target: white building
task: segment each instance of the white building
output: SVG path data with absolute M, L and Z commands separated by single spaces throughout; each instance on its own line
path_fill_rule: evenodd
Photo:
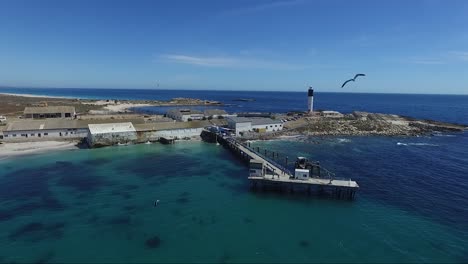
M 51 118 L 71 118 L 75 117 L 76 113 L 75 111 L 75 107 L 71 106 L 46 106 L 42 107 L 26 107 L 23 114 L 24 114 L 24 118 L 32 118 L 36 119 Z
M 87 139 L 89 146 L 106 146 L 113 145 L 121 143 L 131 143 L 136 142 L 137 138 L 136 130 L 131 122 L 127 122 L 123 123 L 117 123 L 95 124 L 88 124 L 89 132 Z
M 88 133 L 87 124 L 78 120 L 48 119 L 46 120 L 29 120 L 15 121 L 8 123 L 6 127 L 3 131 L 3 141 L 8 142 L 37 141 L 67 139 L 79 139 L 87 137 Z
M 198 120 L 202 120 L 205 116 L 201 111 L 190 109 L 170 109 L 166 114 L 166 116 L 171 118 L 175 120 L 187 122 L 187 121 Z
M 281 121 L 269 118 L 253 117 L 246 118 L 248 117 L 227 117 L 226 119 L 228 123 L 229 128 L 235 129 L 236 136 L 240 136 L 242 132 L 250 131 L 263 132 L 271 132 L 283 130 L 283 126 Z
M 230 116 L 226 111 L 219 109 L 208 109 L 204 111 L 204 116 L 207 118 L 211 117 L 214 118 L 219 118 L 220 116 L 225 117 Z
M 322 111 L 321 114 L 323 117 L 330 118 L 340 118 L 344 117 L 344 115 L 336 111 Z
M 157 141 L 162 137 L 166 138 L 181 139 L 191 137 L 199 136 L 205 127 L 210 125 L 210 122 L 206 121 L 195 121 L 191 122 L 163 122 L 140 124 L 136 124 L 135 126 L 138 136 L 140 142 L 153 141 Z

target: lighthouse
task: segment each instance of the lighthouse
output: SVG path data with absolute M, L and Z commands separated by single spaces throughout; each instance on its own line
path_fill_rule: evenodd
M 314 89 L 313 91 L 312 87 L 309 87 L 308 94 L 308 112 L 311 113 L 313 112 L 313 95 Z

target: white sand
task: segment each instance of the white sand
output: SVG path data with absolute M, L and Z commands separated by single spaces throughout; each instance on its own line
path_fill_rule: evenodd
M 150 104 L 139 104 L 125 103 L 121 103 L 123 104 L 108 105 L 104 107 L 106 109 L 110 111 L 111 112 L 125 112 L 130 108 L 136 107 L 153 106 Z
M 82 104 L 89 105 L 95 105 L 99 106 L 108 105 L 115 105 L 114 100 L 96 100 L 98 101 L 82 102 Z
M 24 97 L 41 98 L 49 98 L 66 99 L 75 99 L 71 97 L 58 96 L 40 95 L 28 94 L 24 94 L 6 93 L 0 93 L 0 95 L 4 95 L 15 96 Z
M 76 147 L 77 142 L 63 141 L 41 141 L 39 142 L 33 142 L 11 143 L 6 143 L 0 144 L 0 159 L 4 159 L 10 157 L 33 154 L 42 153 L 51 151 L 62 150 L 78 149 L 77 145 Z

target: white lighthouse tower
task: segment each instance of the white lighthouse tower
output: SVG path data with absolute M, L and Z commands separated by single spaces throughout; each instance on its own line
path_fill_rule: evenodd
M 308 112 L 311 113 L 313 112 L 313 95 L 314 89 L 313 91 L 312 87 L 309 87 L 308 94 Z

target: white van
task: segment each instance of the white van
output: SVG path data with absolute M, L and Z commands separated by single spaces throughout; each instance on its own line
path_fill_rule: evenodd
M 7 121 L 7 120 L 5 116 L 0 116 L 0 123 L 6 123 Z

